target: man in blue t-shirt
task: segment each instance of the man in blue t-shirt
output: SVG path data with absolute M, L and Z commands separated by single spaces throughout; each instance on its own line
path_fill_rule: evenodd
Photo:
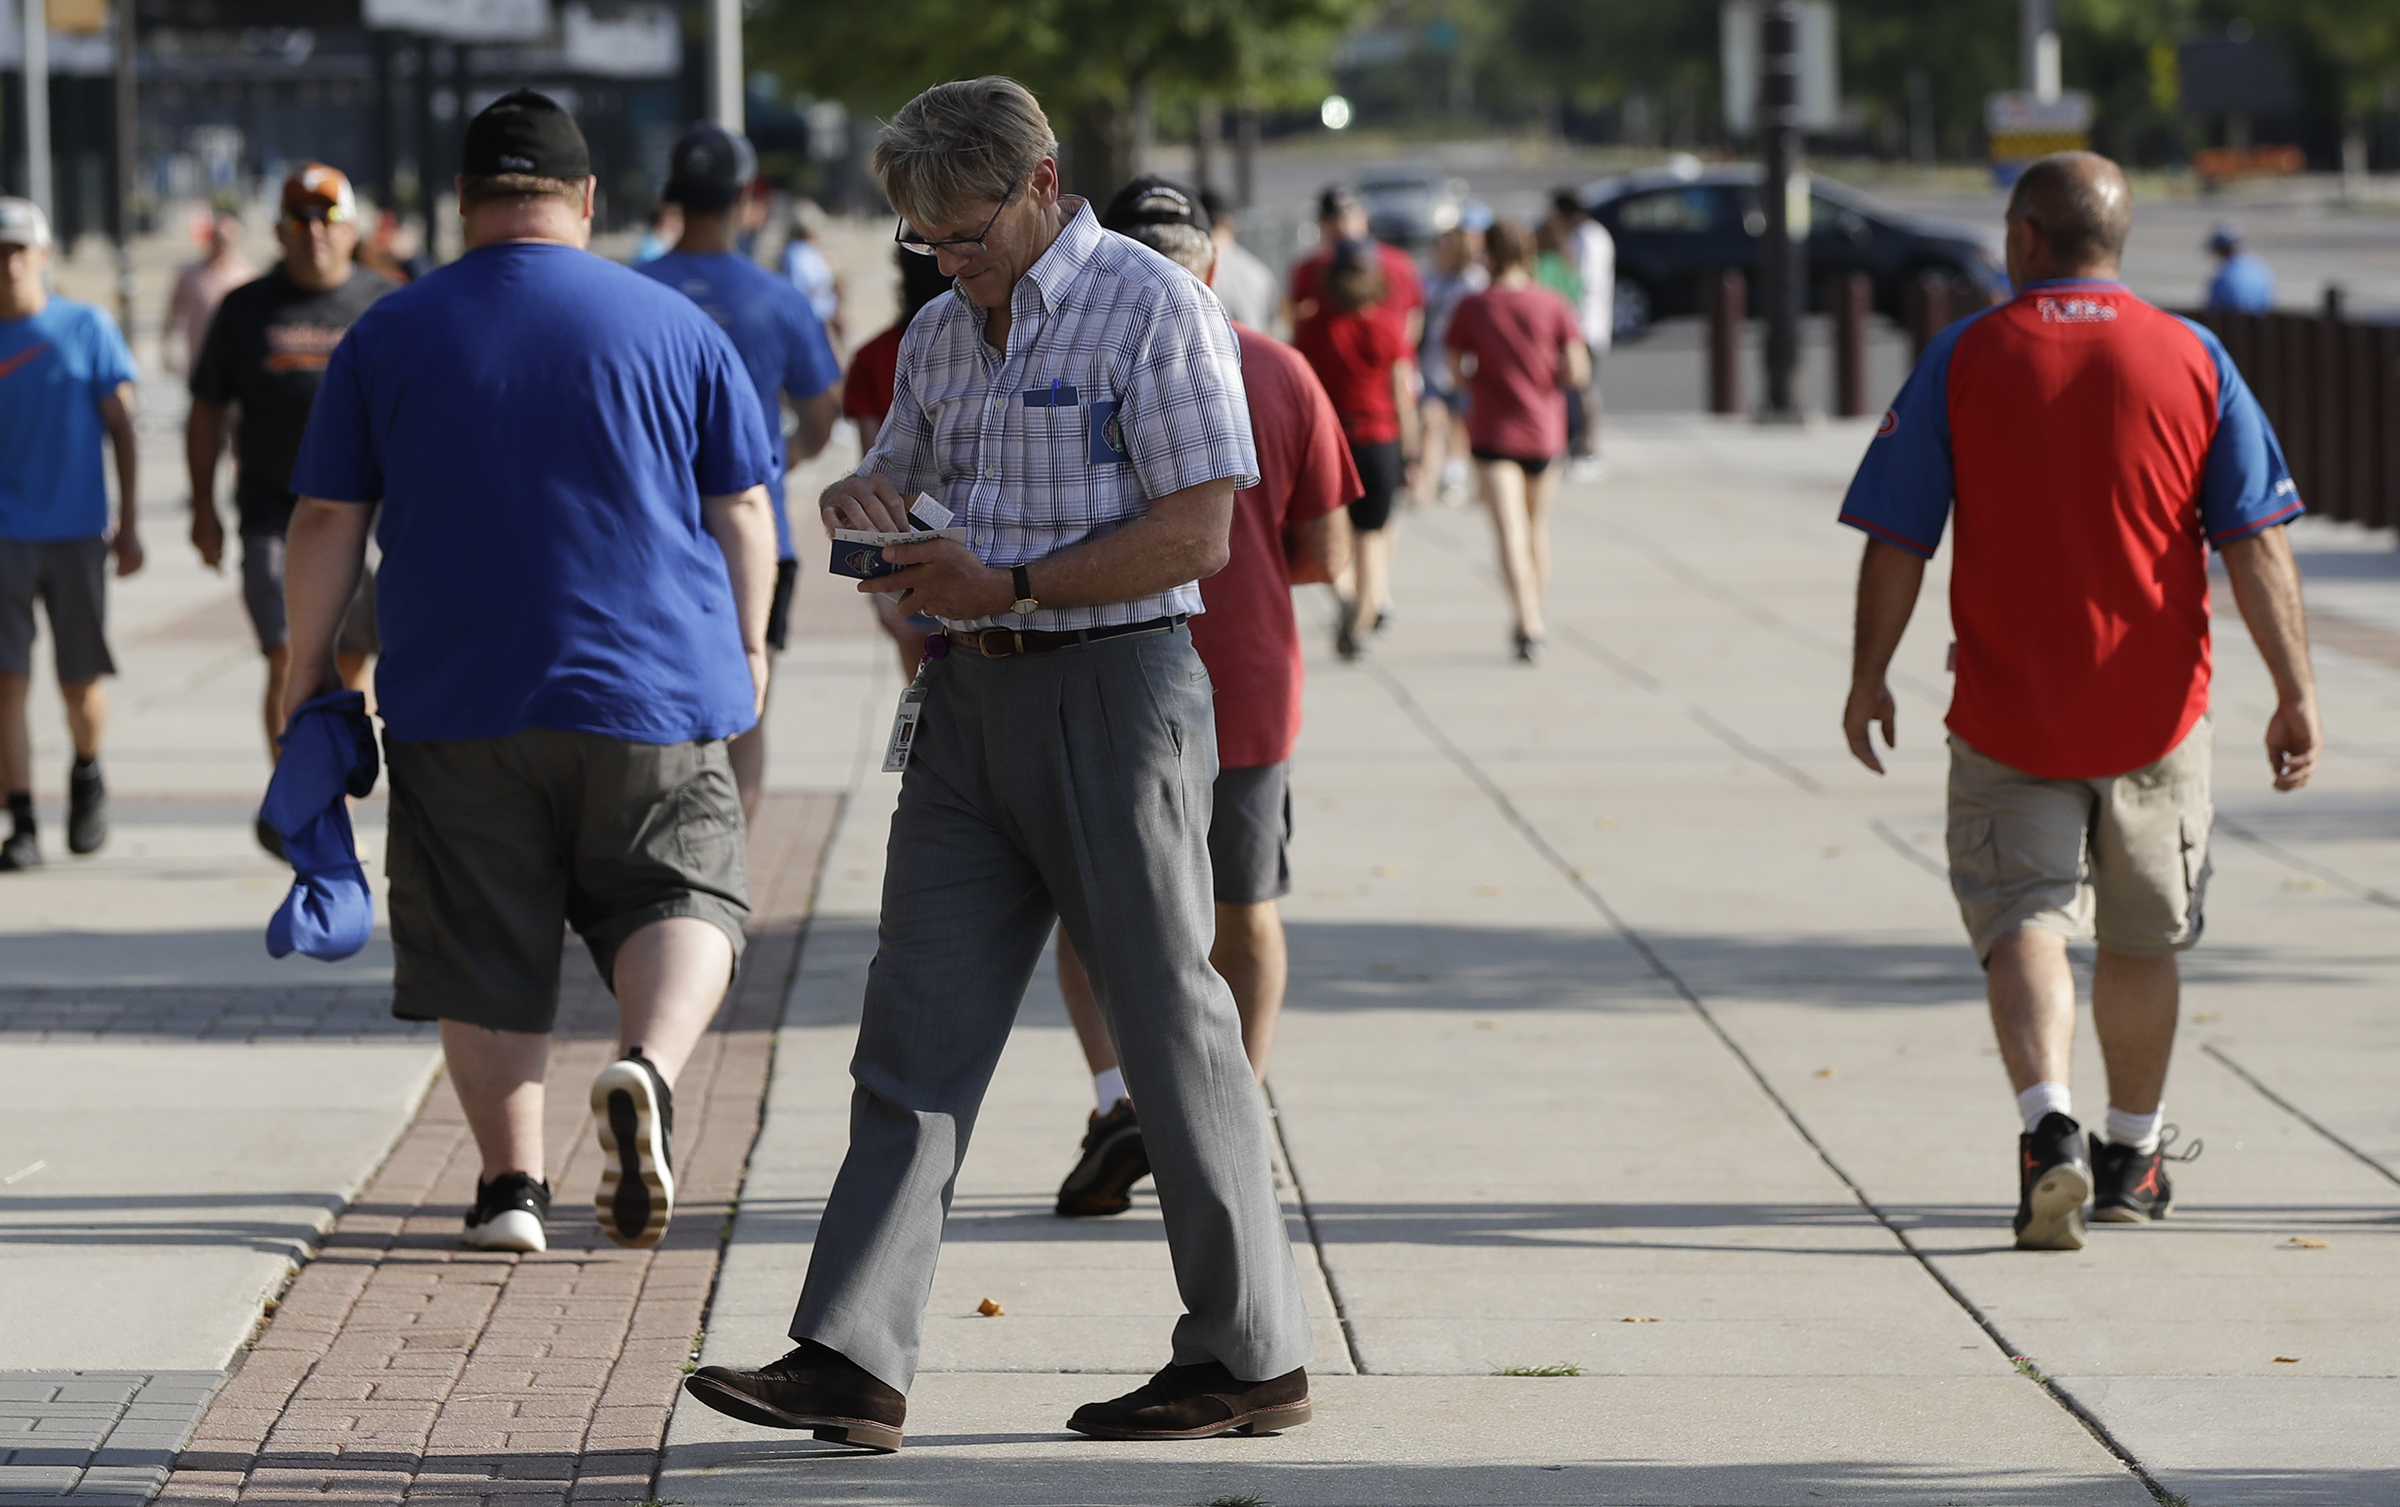
M 44 279 L 51 260 L 51 236 L 45 212 L 29 200 L 0 197 L 0 789 L 6 792 L 13 830 L 0 845 L 0 871 L 26 870 L 42 863 L 31 792 L 31 748 L 27 706 L 38 599 L 50 623 L 55 667 L 73 744 L 67 846 L 75 854 L 94 853 L 107 838 L 104 788 L 97 762 L 107 706 L 99 678 L 116 670 L 104 637 L 106 562 L 113 552 L 117 576 L 133 575 L 144 562 L 136 525 L 136 454 L 131 409 L 136 368 L 116 325 L 97 308 L 50 295 Z M 113 536 L 101 456 L 103 438 L 114 452 L 121 503 Z
M 619 1001 L 623 1052 L 590 1090 L 605 1158 L 596 1205 L 604 1232 L 619 1244 L 645 1248 L 662 1238 L 673 1203 L 671 1084 L 720 1002 L 741 949 L 747 908 L 745 829 L 723 742 L 753 725 L 763 693 L 775 540 L 767 493 L 776 453 L 736 350 L 690 301 L 586 250 L 594 186 L 585 139 L 565 109 L 523 89 L 497 100 L 468 125 L 458 194 L 467 252 L 458 262 L 384 297 L 352 325 L 326 367 L 294 467 L 285 572 L 292 657 L 286 713 L 331 685 L 335 629 L 359 576 L 373 504 L 380 502 L 378 698 L 392 783 L 387 854 L 398 1017 L 440 1020 L 446 1059 L 483 1161 L 467 1245 L 520 1251 L 546 1249 L 541 1086 L 557 1000 L 562 926 L 575 927 Z
M 770 485 L 779 561 L 766 633 L 770 652 L 784 649 L 797 567 L 785 507 L 785 471 L 822 451 L 838 413 L 840 365 L 806 296 L 735 250 L 736 205 L 755 172 L 755 154 L 746 139 L 706 121 L 689 128 L 674 146 L 664 200 L 681 208 L 683 230 L 672 252 L 640 265 L 638 270 L 686 294 L 726 332 L 745 362 L 770 433 L 780 438 L 782 406 L 788 399 L 798 420 L 788 456 L 781 453 Z M 729 751 L 745 814 L 754 816 L 763 778 L 766 732 L 763 706 L 759 726 L 733 740 Z
M 2245 249 L 2238 227 L 2231 221 L 2220 221 L 2213 230 L 2206 248 L 2219 258 L 2219 268 L 2207 284 L 2204 304 L 2211 311 L 2257 313 L 2273 311 L 2277 285 L 2272 271 L 2262 259 Z

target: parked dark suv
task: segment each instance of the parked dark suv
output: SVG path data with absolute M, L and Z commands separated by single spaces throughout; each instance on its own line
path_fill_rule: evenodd
M 1616 331 L 1620 338 L 1638 338 L 1654 319 L 1700 312 L 1702 275 L 1726 267 L 1739 267 L 1749 275 L 1752 310 L 1757 311 L 1759 254 L 1766 226 L 1760 195 L 1761 169 L 1754 164 L 1732 164 L 1679 172 L 1671 169 L 1606 178 L 1583 191 L 1584 203 L 1616 240 Z M 1900 213 L 1834 181 L 1812 176 L 1808 234 L 1809 308 L 1823 311 L 1834 276 L 1864 270 L 1874 279 L 1874 308 L 1895 319 L 1906 318 L 1908 285 L 1927 272 L 1952 280 L 1952 308 L 1974 308 L 2007 291 L 2005 272 L 1989 238 L 1973 225 Z

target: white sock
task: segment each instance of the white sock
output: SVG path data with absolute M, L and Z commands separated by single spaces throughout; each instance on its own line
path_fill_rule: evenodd
M 2072 1118 L 2070 1091 L 2066 1084 L 2044 1081 L 2034 1084 L 2016 1097 L 2026 1131 L 2031 1133 L 2047 1114 L 2054 1111 Z
M 2162 1136 L 2163 1107 L 2147 1114 L 2138 1114 L 2122 1110 L 2112 1103 L 2107 1110 L 2104 1139 L 2107 1144 L 2132 1148 L 2145 1155 L 2158 1149 Z
M 1113 1067 L 1094 1076 L 1094 1090 L 1100 1114 L 1108 1114 L 1120 1099 L 1128 1096 L 1121 1068 Z

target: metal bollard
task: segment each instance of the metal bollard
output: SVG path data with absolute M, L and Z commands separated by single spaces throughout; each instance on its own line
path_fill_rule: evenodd
M 1740 268 L 1725 268 L 1703 276 L 1702 288 L 1707 324 L 1707 407 L 1711 414 L 1732 415 L 1743 413 L 1743 334 L 1747 312 L 1747 278 Z
M 1912 361 L 1921 358 L 1934 337 L 1953 320 L 1951 279 L 1945 274 L 1933 271 L 1920 272 L 1912 281 L 1908 291 L 1908 313 L 1912 339 Z
M 1867 413 L 1867 338 L 1873 311 L 1873 282 L 1864 271 L 1854 271 L 1843 276 L 1833 288 L 1834 346 L 1836 413 L 1842 417 L 1858 417 Z

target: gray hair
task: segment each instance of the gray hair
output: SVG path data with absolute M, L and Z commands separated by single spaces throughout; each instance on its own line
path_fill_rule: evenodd
M 913 225 L 965 220 L 977 207 L 1012 200 L 1041 160 L 1056 156 L 1059 143 L 1035 96 L 1014 80 L 996 75 L 935 85 L 910 101 L 881 129 L 870 164 L 892 206 Z
M 1131 226 L 1119 233 L 1157 252 L 1180 265 L 1205 282 L 1212 271 L 1217 255 L 1215 242 L 1209 234 L 1189 225 L 1166 223 Z

